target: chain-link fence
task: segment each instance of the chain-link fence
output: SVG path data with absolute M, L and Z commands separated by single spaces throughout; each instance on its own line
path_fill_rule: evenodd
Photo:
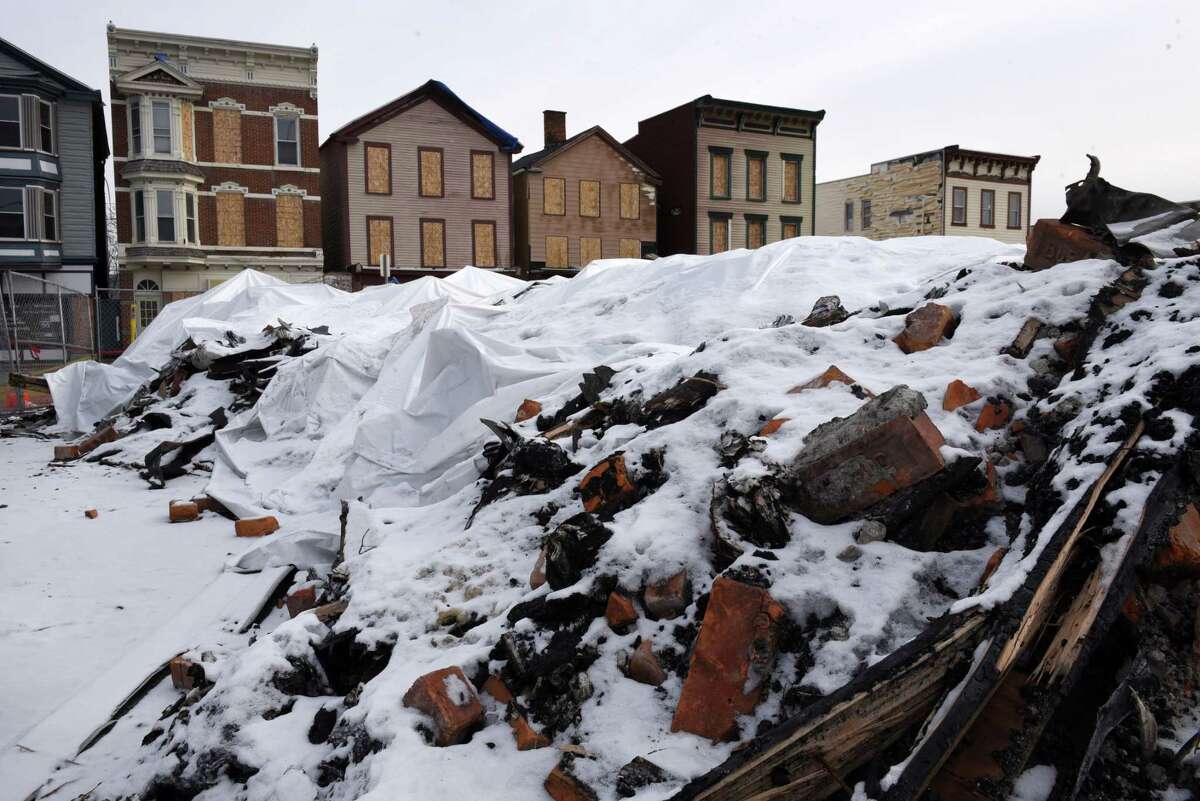
M 23 409 L 28 403 L 48 403 L 49 397 L 33 390 L 10 387 L 8 373 L 40 374 L 59 367 L 77 359 L 93 358 L 96 352 L 93 298 L 89 294 L 71 289 L 40 277 L 15 271 L 0 271 L 0 366 L 4 379 L 0 386 L 4 393 L 2 407 Z

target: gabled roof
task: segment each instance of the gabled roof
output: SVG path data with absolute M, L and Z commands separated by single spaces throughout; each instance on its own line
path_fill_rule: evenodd
M 593 126 L 557 144 L 525 156 L 513 163 L 513 172 L 532 169 L 583 141 L 594 136 L 599 137 L 623 158 L 645 173 L 652 183 L 662 183 L 658 173 L 641 159 L 630 151 L 600 126 Z
M 524 148 L 516 137 L 501 128 L 468 105 L 440 81 L 430 79 L 418 88 L 388 103 L 353 120 L 332 133 L 325 142 L 350 140 L 426 100 L 433 100 L 468 125 L 495 143 L 503 152 L 518 153 Z
M 203 92 L 203 85 L 187 75 L 164 58 L 157 58 L 115 78 L 118 87 L 125 91 L 130 91 L 142 87 L 170 88 L 181 94 L 193 95 L 199 97 Z
M 21 77 L 36 78 L 39 74 L 49 78 L 67 92 L 79 93 L 94 95 L 96 99 L 100 99 L 100 92 L 92 88 L 40 60 L 4 39 L 0 37 L 0 51 L 8 55 L 15 60 L 27 65 L 30 69 L 30 75 Z

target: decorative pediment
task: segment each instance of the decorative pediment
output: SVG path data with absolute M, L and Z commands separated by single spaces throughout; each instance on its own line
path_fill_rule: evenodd
M 218 185 L 214 185 L 211 187 L 211 191 L 216 192 L 234 192 L 244 194 L 248 194 L 248 188 L 240 185 L 233 181 L 227 181 Z
M 291 184 L 285 184 L 282 186 L 271 190 L 273 195 L 297 195 L 303 197 L 307 195 L 307 191 Z
M 300 116 L 304 114 L 304 109 L 289 102 L 284 102 L 269 106 L 269 111 L 274 114 Z
M 222 97 L 208 103 L 209 107 L 215 109 L 225 109 L 243 111 L 247 110 L 245 104 L 238 102 L 232 98 L 226 97 Z
M 119 76 L 116 80 L 117 87 L 126 94 L 155 93 L 194 97 L 199 97 L 203 91 L 202 86 L 165 60 L 156 60 Z

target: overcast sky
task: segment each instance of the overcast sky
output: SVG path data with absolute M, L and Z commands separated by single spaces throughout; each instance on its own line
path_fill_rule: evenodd
M 319 109 L 322 137 L 348 120 L 435 77 L 522 141 L 528 153 L 542 146 L 541 110 L 567 110 L 568 134 L 599 123 L 621 141 L 636 133 L 636 121 L 704 94 L 775 105 L 827 110 L 818 132 L 817 179 L 827 180 L 865 172 L 870 162 L 949 145 L 1043 157 L 1034 175 L 1033 218 L 1060 215 L 1063 186 L 1086 173 L 1086 152 L 1101 156 L 1104 176 L 1120 185 L 1180 200 L 1200 199 L 1200 4 L 1194 0 L 1132 3 L 1009 0 L 975 8 L 971 4 L 861 0 L 814 5 L 797 0 L 744 2 L 401 2 L 214 0 L 191 3 L 88 0 L 8 1 L 1 36 L 108 95 L 105 25 L 295 45 L 319 45 Z

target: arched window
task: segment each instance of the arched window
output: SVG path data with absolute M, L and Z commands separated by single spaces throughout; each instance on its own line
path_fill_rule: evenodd
M 137 283 L 135 296 L 138 314 L 139 330 L 144 329 L 156 316 L 159 310 L 161 301 L 161 293 L 159 284 L 151 279 L 143 279 Z

